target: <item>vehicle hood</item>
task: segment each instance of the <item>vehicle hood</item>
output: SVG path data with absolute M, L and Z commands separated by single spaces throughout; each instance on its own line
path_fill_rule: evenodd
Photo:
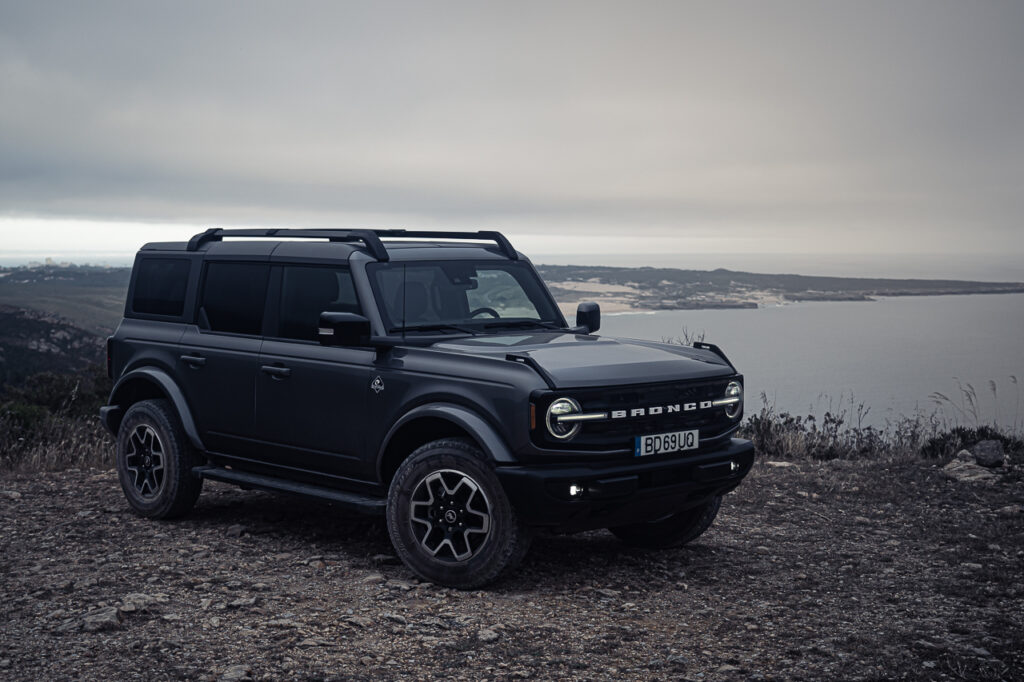
M 678 345 L 657 343 L 638 340 L 557 332 L 529 332 L 441 341 L 431 345 L 436 350 L 506 359 L 531 364 L 557 388 L 587 387 L 697 379 L 733 375 L 735 371 L 728 363 L 711 351 Z

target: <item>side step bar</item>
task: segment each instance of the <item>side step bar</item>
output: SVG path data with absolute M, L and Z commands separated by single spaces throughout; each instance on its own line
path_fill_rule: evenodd
M 288 480 L 215 466 L 200 466 L 192 468 L 192 474 L 201 478 L 234 484 L 242 487 L 289 494 L 313 499 L 333 504 L 368 515 L 384 516 L 386 507 L 386 499 Z

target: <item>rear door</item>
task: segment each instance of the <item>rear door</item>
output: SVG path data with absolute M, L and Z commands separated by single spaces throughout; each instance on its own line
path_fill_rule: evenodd
M 255 382 L 258 369 L 270 268 L 267 262 L 206 262 L 198 298 L 197 325 L 189 325 L 181 339 L 177 373 L 206 447 L 213 452 L 227 454 L 243 459 L 256 459 L 255 398 Z
M 267 337 L 262 346 L 256 383 L 256 424 L 261 439 L 271 445 L 271 459 L 275 465 L 289 469 L 291 476 L 313 478 L 322 483 L 324 474 L 340 482 L 372 479 L 374 461 L 360 456 L 365 450 L 366 404 L 372 378 L 372 364 L 376 352 L 370 349 L 321 346 L 317 340 L 319 314 L 326 311 L 361 313 L 349 268 L 344 265 L 313 265 L 283 264 L 273 268 Z

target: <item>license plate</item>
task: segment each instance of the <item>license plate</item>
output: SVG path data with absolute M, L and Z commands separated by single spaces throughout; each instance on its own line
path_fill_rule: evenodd
M 647 435 L 635 437 L 635 456 L 644 456 L 689 450 L 698 448 L 699 442 L 699 430 L 688 430 L 661 434 Z

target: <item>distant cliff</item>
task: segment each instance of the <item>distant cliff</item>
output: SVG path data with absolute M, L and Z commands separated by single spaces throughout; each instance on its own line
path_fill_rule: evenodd
M 868 301 L 877 296 L 903 296 L 1004 293 L 1024 293 L 1024 283 L 945 280 L 850 278 L 781 274 L 760 274 L 719 269 L 708 271 L 661 268 L 637 268 L 561 265 L 539 265 L 538 269 L 560 303 L 568 305 L 583 300 L 596 300 L 611 311 L 710 308 L 750 308 L 792 301 Z

